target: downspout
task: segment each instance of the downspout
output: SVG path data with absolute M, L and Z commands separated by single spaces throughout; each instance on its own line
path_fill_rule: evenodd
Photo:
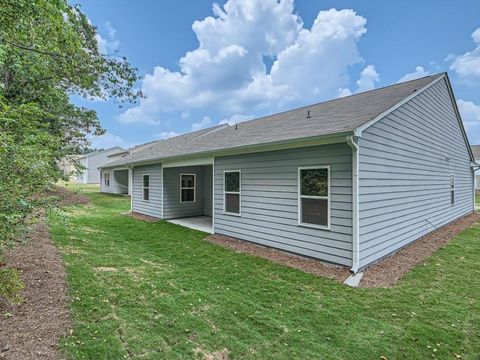
M 353 273 L 357 273 L 359 269 L 360 265 L 359 232 L 359 182 L 358 178 L 359 168 L 359 156 L 358 152 L 359 148 L 357 138 L 354 133 L 354 135 L 350 135 L 346 137 L 347 144 L 351 147 L 352 151 L 352 266 L 351 270 Z

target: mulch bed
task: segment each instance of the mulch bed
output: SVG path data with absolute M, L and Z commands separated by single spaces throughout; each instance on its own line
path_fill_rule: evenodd
M 58 198 L 58 202 L 57 202 L 59 206 L 66 206 L 78 204 L 85 204 L 89 202 L 89 200 L 87 196 L 78 193 L 70 190 L 64 187 L 58 186 L 51 191 L 46 193 L 47 196 L 53 196 Z
M 129 211 L 123 214 L 126 215 L 135 219 L 138 220 L 149 222 L 157 222 L 161 220 L 161 219 L 154 217 L 138 213 Z
M 392 255 L 383 259 L 364 270 L 364 276 L 360 283 L 360 287 L 390 287 L 394 285 L 407 273 L 416 265 L 422 262 L 436 251 L 447 244 L 458 234 L 465 229 L 480 221 L 480 213 L 475 212 L 452 222 L 428 234 L 416 241 L 408 245 Z
M 401 249 L 396 253 L 377 262 L 363 270 L 364 275 L 359 287 L 390 287 L 394 285 L 416 265 L 422 262 L 437 250 L 445 245 L 463 230 L 480 221 L 480 213 L 476 212 L 461 218 L 425 236 Z M 342 282 L 350 275 L 349 268 L 328 264 L 318 260 L 301 256 L 241 240 L 219 235 L 211 235 L 204 239 L 236 251 L 260 257 L 313 274 Z
M 8 313 L 14 315 L 8 318 L 0 317 L 0 358 L 11 359 L 57 359 L 61 358 L 57 350 L 57 344 L 60 338 L 67 334 L 70 324 L 65 270 L 59 253 L 51 241 L 49 231 L 45 224 L 37 224 L 29 235 L 31 241 L 26 245 L 18 245 L 6 255 L 7 261 L 7 267 L 19 270 L 25 287 L 23 294 L 24 302 L 18 305 L 0 304 L 0 315 Z
M 27 235 L 28 241 L 25 245 L 18 245 L 5 254 L 6 262 L 4 266 L 18 270 L 25 287 L 22 293 L 23 302 L 19 304 L 9 304 L 5 302 L 0 302 L 0 359 L 63 359 L 57 348 L 59 339 L 68 334 L 71 324 L 69 306 L 69 298 L 67 292 L 66 275 L 61 255 L 52 242 L 49 230 L 45 223 L 45 218 L 41 218 L 39 222 L 31 228 Z M 88 198 L 63 188 L 58 188 L 52 193 L 46 194 L 58 196 L 60 205 L 64 206 L 88 202 Z
M 277 249 L 271 248 L 245 241 L 215 234 L 204 238 L 208 241 L 232 249 L 237 252 L 244 253 L 264 258 L 280 264 L 288 266 L 310 273 L 339 281 L 344 281 L 350 274 L 350 270 L 344 267 L 325 263 L 318 260 L 297 255 Z

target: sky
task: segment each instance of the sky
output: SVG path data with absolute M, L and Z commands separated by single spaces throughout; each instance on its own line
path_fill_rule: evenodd
M 151 1 L 147 0 L 77 0 L 83 11 L 98 28 L 97 40 L 101 51 L 108 53 L 116 51 L 127 58 L 137 69 L 142 79 L 135 85 L 147 96 L 135 104 L 120 107 L 114 100 L 103 102 L 71 97 L 74 103 L 96 110 L 103 126 L 107 131 L 105 135 L 91 139 L 93 147 L 102 148 L 117 146 L 127 147 L 223 123 L 231 124 L 282 111 L 441 72 L 448 72 L 471 145 L 480 143 L 480 1 L 412 0 L 393 1 L 371 0 L 334 1 L 330 0 L 233 0 L 215 2 L 208 0 Z

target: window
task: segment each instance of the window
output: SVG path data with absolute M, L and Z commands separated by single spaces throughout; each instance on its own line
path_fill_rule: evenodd
M 454 205 L 455 203 L 455 175 L 452 174 L 450 177 L 450 196 L 451 204 Z
M 299 224 L 302 225 L 329 229 L 330 225 L 330 166 L 324 166 L 322 167 L 307 167 L 299 168 L 298 178 L 299 204 Z
M 104 176 L 104 185 L 108 187 L 109 185 L 110 187 L 110 173 L 105 173 Z
M 195 202 L 195 195 L 196 179 L 196 175 L 194 174 L 180 174 L 180 201 L 181 203 L 190 202 Z
M 224 213 L 236 215 L 240 215 L 241 191 L 241 171 L 224 171 Z
M 149 201 L 149 176 L 148 174 L 144 174 L 143 177 L 143 200 Z

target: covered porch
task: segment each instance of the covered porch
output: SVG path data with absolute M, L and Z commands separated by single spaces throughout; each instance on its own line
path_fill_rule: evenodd
M 206 159 L 191 164 L 167 163 L 162 164 L 163 192 L 163 219 L 175 224 L 201 231 L 213 233 L 212 219 L 213 207 L 213 159 Z

